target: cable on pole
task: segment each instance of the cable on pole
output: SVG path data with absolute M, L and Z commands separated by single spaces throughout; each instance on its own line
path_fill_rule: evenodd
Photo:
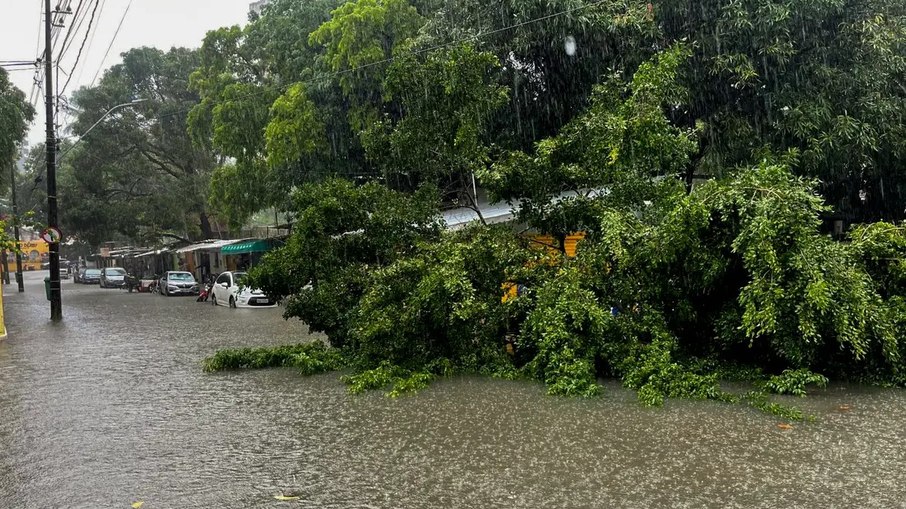
M 76 59 L 64 85 L 58 89 L 58 95 L 64 95 L 79 62 L 93 24 L 100 2 L 100 0 L 95 0 L 94 7 L 92 11 L 87 30 L 83 39 L 78 53 Z
M 111 49 L 115 42 L 122 27 L 124 21 L 131 7 L 133 0 L 130 0 L 120 20 L 117 28 L 106 51 L 97 71 L 92 79 L 91 86 L 93 86 L 102 70 Z

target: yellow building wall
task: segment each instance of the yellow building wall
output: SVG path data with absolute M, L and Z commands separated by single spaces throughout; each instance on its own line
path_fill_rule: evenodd
M 49 262 L 49 245 L 41 239 L 37 241 L 24 241 L 20 242 L 20 249 L 22 253 L 23 271 L 30 271 L 41 270 L 43 263 Z M 11 274 L 17 272 L 17 267 L 15 253 L 8 253 L 8 259 L 9 269 Z

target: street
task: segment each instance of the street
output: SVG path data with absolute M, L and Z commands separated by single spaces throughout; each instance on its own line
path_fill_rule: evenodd
M 268 344 L 307 340 L 307 329 L 302 323 L 282 321 L 280 309 L 232 309 L 196 302 L 194 297 L 165 297 L 75 284 L 70 280 L 63 280 L 64 322 L 52 326 L 43 287 L 45 271 L 25 273 L 26 294 L 17 294 L 15 285 L 4 288 L 9 336 L 0 346 L 0 507 L 126 507 L 133 497 L 167 494 L 182 502 L 163 504 L 167 507 L 187 507 L 216 499 L 227 481 L 256 469 L 268 470 L 273 451 L 263 447 L 262 439 L 272 435 L 260 421 L 280 408 L 270 397 L 279 397 L 258 385 L 265 379 L 292 377 L 291 373 L 272 372 L 250 377 L 210 376 L 201 372 L 200 361 L 220 347 Z M 334 376 L 331 384 L 343 391 Z M 267 487 L 266 477 L 256 479 Z
M 391 400 L 378 391 L 351 397 L 335 372 L 306 378 L 289 369 L 203 374 L 199 361 L 222 347 L 275 344 L 309 339 L 305 325 L 281 320 L 281 309 L 236 310 L 195 302 L 193 298 L 171 298 L 64 283 L 64 323 L 52 326 L 42 286 L 43 272 L 26 274 L 27 294 L 4 288 L 10 337 L 0 342 L 0 508 L 126 508 L 143 501 L 143 508 L 351 507 L 640 507 L 685 505 L 691 507 L 894 507 L 902 504 L 902 476 L 906 463 L 901 417 L 906 411 L 904 391 L 838 385 L 794 402 L 819 420 L 779 430 L 773 417 L 738 405 L 678 400 L 658 409 L 642 408 L 634 392 L 608 381 L 603 397 L 592 399 L 548 397 L 542 384 L 463 376 L 440 381 L 416 396 Z

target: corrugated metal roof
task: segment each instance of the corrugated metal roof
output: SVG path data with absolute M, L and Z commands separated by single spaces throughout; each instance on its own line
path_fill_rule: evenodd
M 210 240 L 195 244 L 190 245 L 179 249 L 175 252 L 182 254 L 202 250 L 219 250 L 224 246 L 239 242 L 246 239 L 232 239 L 228 240 Z
M 158 255 L 162 253 L 168 252 L 170 250 L 164 249 L 160 249 L 134 255 L 132 256 L 135 258 L 140 258 L 148 256 Z
M 448 229 L 456 230 L 463 227 L 469 223 L 480 219 L 479 215 L 474 209 L 465 207 L 442 211 L 442 218 Z M 488 224 L 492 224 L 510 221 L 515 217 L 515 212 L 509 204 L 503 203 L 493 205 L 487 204 L 480 204 L 478 208 L 481 212 L 481 215 Z
M 479 203 L 478 209 L 481 211 L 481 215 L 488 224 L 494 224 L 512 221 L 516 215 L 516 207 L 506 203 Z M 474 209 L 467 207 L 461 207 L 442 212 L 442 217 L 449 230 L 455 230 L 463 227 L 469 223 L 481 219 Z M 605 196 L 610 192 L 606 189 L 589 189 L 591 190 L 571 191 L 563 192 L 551 198 L 551 203 L 558 203 L 566 199 L 574 198 L 578 196 L 598 197 Z

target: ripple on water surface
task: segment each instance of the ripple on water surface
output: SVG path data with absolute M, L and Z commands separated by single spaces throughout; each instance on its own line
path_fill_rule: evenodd
M 799 402 L 820 421 L 779 430 L 775 419 L 742 407 L 712 403 L 673 401 L 658 410 L 639 407 L 633 394 L 609 383 L 603 397 L 589 401 L 546 397 L 540 385 L 467 377 L 442 380 L 417 396 L 393 400 L 376 393 L 348 397 L 336 374 L 302 378 L 291 370 L 202 374 L 199 361 L 220 347 L 277 344 L 311 339 L 304 324 L 282 321 L 279 310 L 233 310 L 177 299 L 65 285 L 65 324 L 50 326 L 39 278 L 31 277 L 26 295 L 5 294 L 11 337 L 0 344 L 0 508 L 123 507 L 142 499 L 146 509 L 165 507 L 655 507 L 903 507 L 904 499 L 906 397 L 902 391 L 836 386 Z M 279 502 L 272 498 L 281 492 L 300 496 L 296 502 Z

